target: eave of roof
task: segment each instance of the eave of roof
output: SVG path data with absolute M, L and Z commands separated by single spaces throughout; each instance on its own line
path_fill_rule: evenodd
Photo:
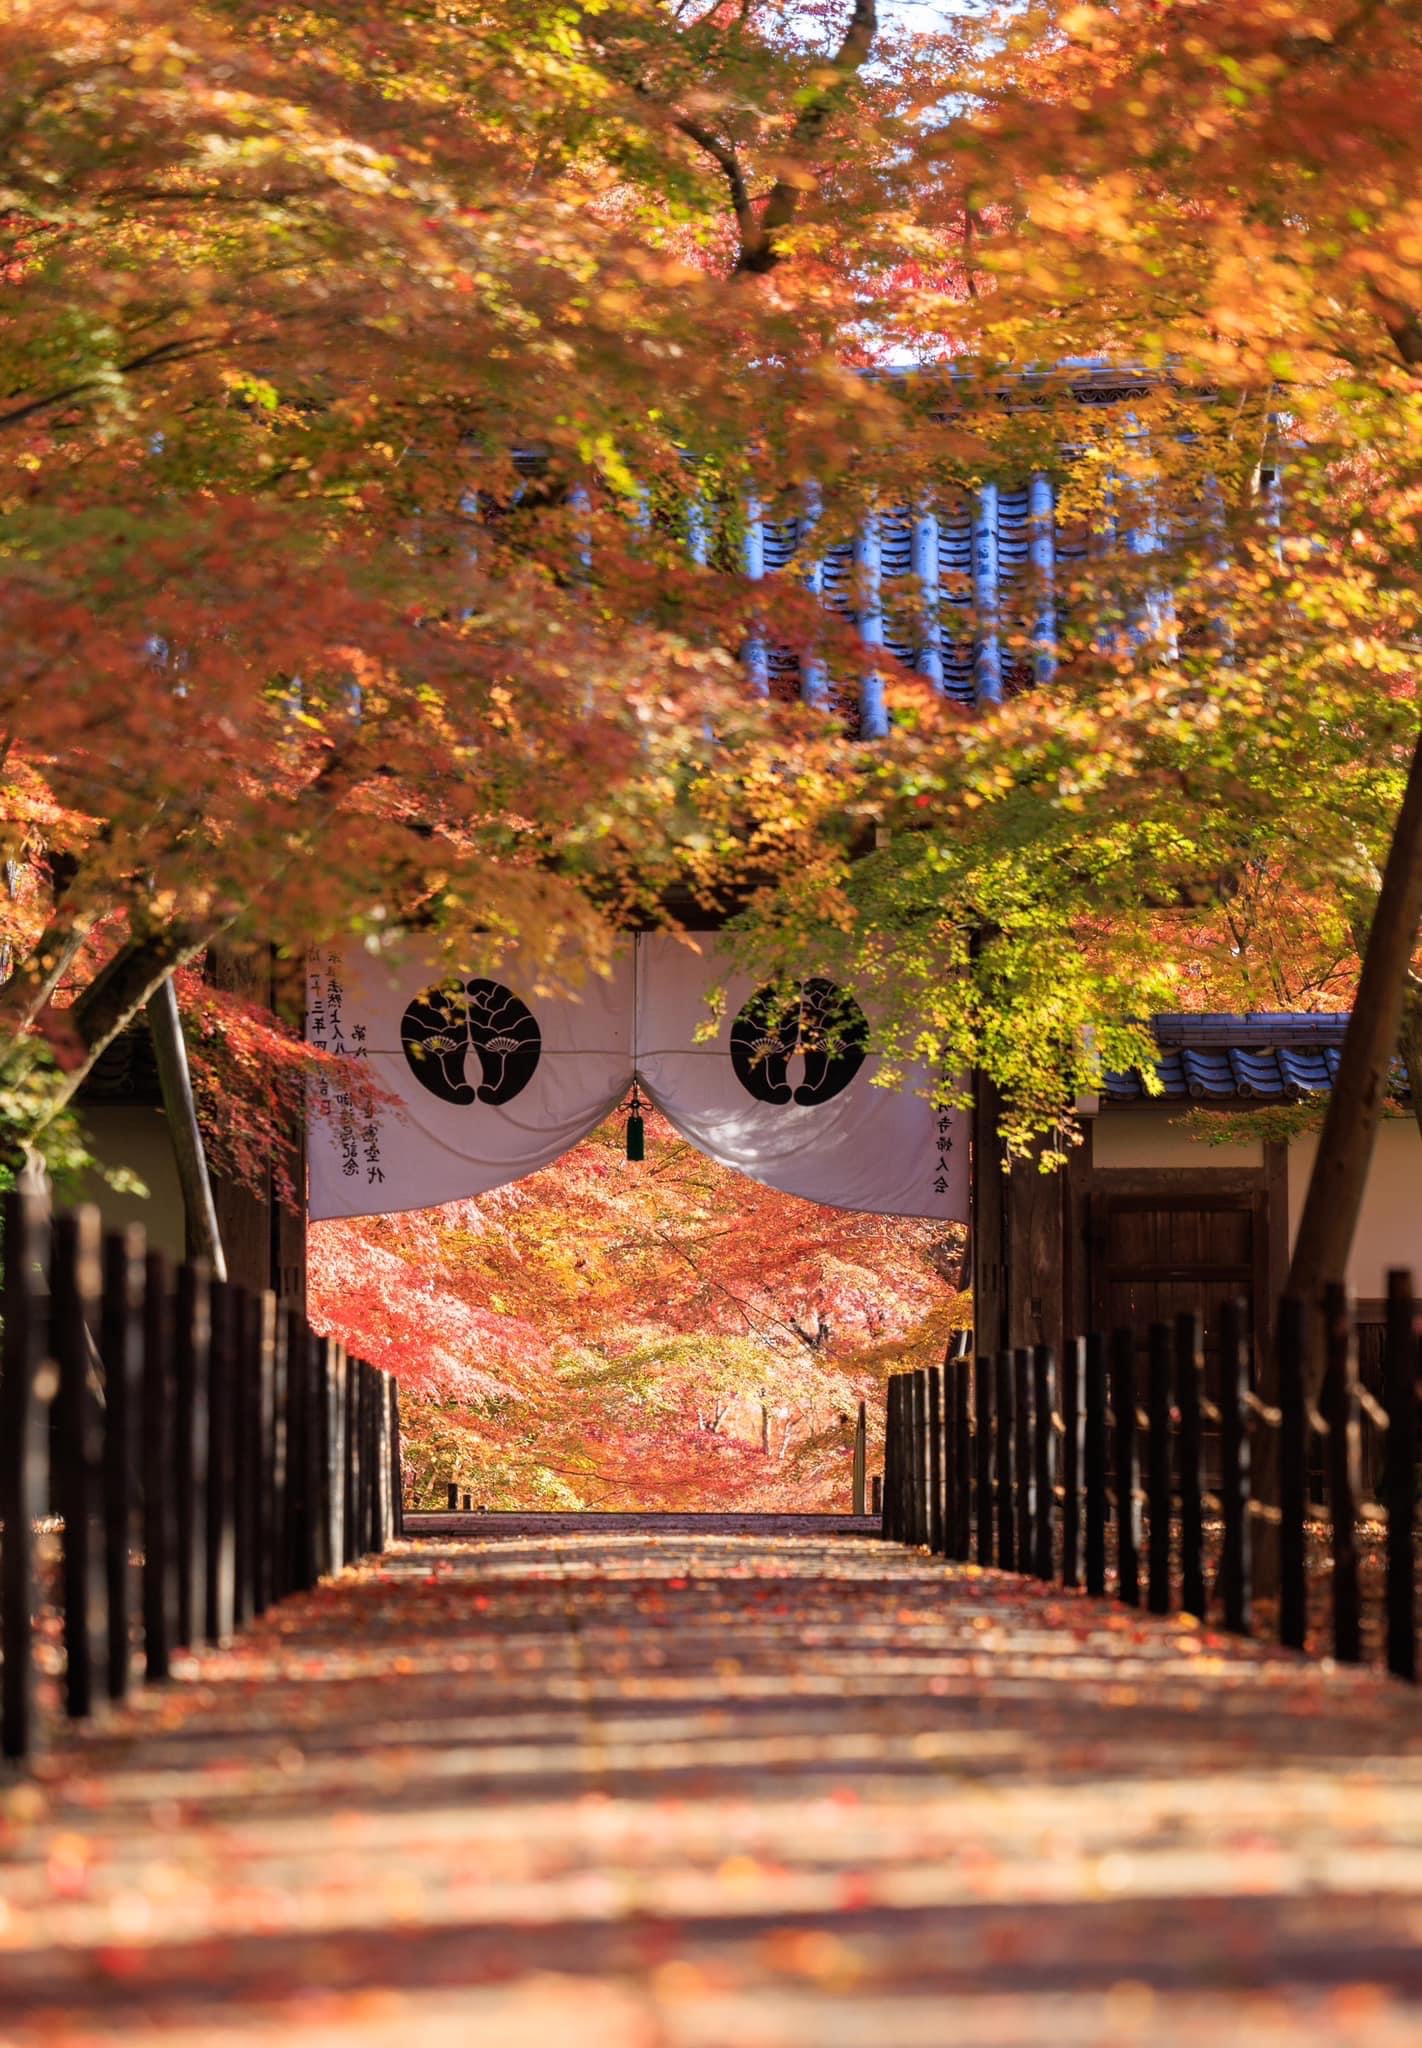
M 1151 1024 L 1161 1054 L 1155 1066 L 1164 1094 L 1150 1096 L 1140 1071 L 1105 1076 L 1102 1093 L 1109 1103 L 1179 1102 L 1263 1104 L 1293 1102 L 1328 1093 L 1336 1076 L 1349 1017 L 1347 1013 L 1179 1013 L 1157 1016 Z M 1407 1078 L 1400 1063 L 1394 1068 L 1391 1085 L 1393 1096 L 1407 1096 Z

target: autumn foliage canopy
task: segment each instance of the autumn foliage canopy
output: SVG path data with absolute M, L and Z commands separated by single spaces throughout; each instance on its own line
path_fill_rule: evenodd
M 1146 1059 L 1152 1008 L 1346 1002 L 1415 728 L 1422 464 L 1422 32 L 1413 0 L 1132 0 L 880 17 L 872 0 L 732 5 L 260 5 L 257 0 L 13 0 L 0 23 L 0 571 L 9 980 L 0 991 L 0 1104 L 11 1148 L 60 1149 L 66 1111 L 97 1056 L 166 976 L 219 946 L 296 957 L 313 933 L 382 942 L 416 926 L 478 965 L 509 944 L 592 965 L 627 921 L 738 914 L 746 949 L 766 965 L 833 964 L 875 1000 L 889 1048 L 998 1081 L 1014 1143 L 1071 1132 L 1071 1105 L 1098 1065 Z M 1002 633 L 1011 681 L 1002 703 L 960 710 L 885 650 L 890 734 L 861 745 L 851 711 L 863 649 L 790 570 L 753 584 L 741 573 L 739 519 L 817 490 L 831 541 L 867 512 L 938 501 L 1048 473 L 1077 564 L 1056 583 L 1050 663 L 1030 578 Z M 832 687 L 822 707 L 752 699 L 737 657 L 749 634 L 820 647 Z M 213 1123 L 242 1119 L 241 1063 L 213 1057 Z M 454 1352 L 499 1377 L 499 1345 L 472 1324 Z M 1082 404 L 1083 363 L 1123 373 L 1114 400 Z

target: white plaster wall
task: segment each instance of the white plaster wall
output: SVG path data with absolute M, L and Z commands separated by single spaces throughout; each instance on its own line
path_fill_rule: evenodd
M 1104 1109 L 1092 1122 L 1092 1162 L 1094 1167 L 1132 1169 L 1189 1168 L 1260 1168 L 1264 1161 L 1261 1141 L 1212 1145 L 1202 1142 L 1173 1119 L 1184 1111 L 1143 1108 L 1113 1107 Z
M 178 1261 L 185 1256 L 185 1212 L 166 1122 L 160 1109 L 118 1105 L 95 1105 L 86 1109 L 80 1119 L 90 1152 L 105 1165 L 126 1167 L 141 1179 L 149 1191 L 147 1197 L 115 1192 L 97 1175 L 87 1176 L 80 1198 L 94 1202 L 101 1211 L 105 1229 L 119 1229 L 136 1222 L 145 1228 L 150 1245 Z
M 1386 1119 L 1379 1130 L 1359 1223 L 1354 1239 L 1347 1277 L 1350 1290 L 1357 1296 L 1375 1300 L 1384 1293 L 1386 1270 L 1397 1265 L 1411 1268 L 1417 1281 L 1422 1281 L 1422 1136 L 1413 1117 Z M 1289 1229 L 1291 1246 L 1295 1236 L 1317 1147 L 1317 1134 L 1311 1132 L 1291 1143 L 1288 1162 Z

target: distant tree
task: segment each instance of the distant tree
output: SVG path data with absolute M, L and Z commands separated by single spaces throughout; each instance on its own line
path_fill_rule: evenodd
M 165 978 L 212 943 L 298 948 L 313 932 L 387 932 L 413 920 L 462 942 L 596 955 L 629 909 L 760 881 L 796 856 L 802 798 L 825 774 L 826 721 L 746 706 L 736 659 L 751 601 L 735 575 L 734 503 L 758 462 L 789 475 L 812 444 L 847 445 L 857 278 L 871 257 L 850 226 L 871 217 L 923 75 L 913 39 L 877 35 L 873 5 L 672 10 L 637 4 L 577 15 L 548 4 L 412 9 L 387 0 L 275 10 L 254 0 L 22 1 L 0 20 L 0 592 L 7 656 L 0 698 L 9 855 L 38 885 L 5 921 L 12 972 L 0 996 L 0 1090 L 12 1144 L 42 1143 L 102 1050 Z M 693 575 L 683 546 L 690 500 L 700 495 L 720 520 L 712 569 Z M 770 600 L 803 617 L 809 600 L 788 585 Z M 767 283 L 794 245 L 798 283 Z
M 941 230 L 951 204 L 960 205 L 967 293 L 927 271 L 901 277 L 885 316 L 906 343 L 959 369 L 943 411 L 980 439 L 975 474 L 959 459 L 959 487 L 1046 471 L 1057 480 L 1059 527 L 1075 548 L 1050 585 L 1029 575 L 1004 615 L 964 623 L 997 632 L 1010 678 L 1005 704 L 969 719 L 913 702 L 854 814 L 878 819 L 878 851 L 841 836 L 839 867 L 758 907 L 753 941 L 768 953 L 834 952 L 897 1015 L 899 1044 L 962 1074 L 981 1066 L 1004 1090 L 1008 1139 L 1021 1151 L 1073 1128 L 1072 1103 L 1101 1067 L 1149 1063 L 1151 1010 L 1209 1004 L 1241 988 L 1243 958 L 1286 999 L 1353 1005 L 1355 1019 L 1299 1240 L 1294 1279 L 1310 1289 L 1342 1273 L 1398 1032 L 1422 902 L 1417 666 L 1422 609 L 1422 257 L 1414 141 L 1422 122 L 1422 9 L 1357 0 L 1240 9 L 1221 0 L 1065 5 L 996 9 L 921 129 L 906 179 L 912 223 Z M 1114 403 L 1082 405 L 1083 363 L 1117 366 Z M 1255 913 L 1269 877 L 1294 906 L 1262 934 Z
M 654 1113 L 645 1165 L 626 1162 L 616 1121 L 547 1170 L 481 1200 L 406 1216 L 312 1226 L 312 1312 L 359 1353 L 399 1373 L 419 1443 L 437 1439 L 490 1498 L 505 1506 L 559 1498 L 588 1505 L 812 1504 L 843 1499 L 847 1469 L 838 1418 L 865 1397 L 873 1410 L 887 1370 L 941 1357 L 957 1304 L 936 1268 L 947 1226 L 826 1209 L 761 1187 L 694 1152 Z

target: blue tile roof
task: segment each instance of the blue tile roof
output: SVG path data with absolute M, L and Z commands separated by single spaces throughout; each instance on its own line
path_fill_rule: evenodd
M 1156 1068 L 1167 1101 L 1288 1103 L 1329 1091 L 1337 1074 L 1348 1013 L 1258 1013 L 1242 1015 L 1223 1013 L 1179 1013 L 1155 1017 L 1152 1026 L 1160 1052 Z M 1121 1103 L 1150 1100 L 1139 1071 L 1105 1076 L 1104 1093 L 1108 1101 Z M 1407 1094 L 1406 1076 L 1399 1063 L 1393 1074 L 1393 1094 Z
M 838 709 L 850 733 L 865 741 L 884 738 L 891 725 L 885 682 L 897 660 L 922 677 L 937 694 L 966 709 L 994 705 L 1024 689 L 1052 682 L 1070 637 L 1078 581 L 1097 551 L 1149 558 L 1163 544 L 1149 488 L 1108 478 L 1107 502 L 1091 532 L 1082 518 L 1059 519 L 1060 478 L 1045 471 L 1002 481 L 963 482 L 932 501 L 857 507 L 845 518 L 812 483 L 730 507 L 710 492 L 688 504 L 684 545 L 694 563 L 726 562 L 726 543 L 739 549 L 741 574 L 752 583 L 777 574 L 792 577 L 857 633 L 861 646 L 856 675 L 833 676 L 815 645 L 783 645 L 754 629 L 740 651 L 753 695 Z M 1163 384 L 1184 393 L 1175 373 L 1082 356 L 1001 376 L 987 394 L 973 374 L 952 370 L 933 372 L 944 391 L 943 420 L 968 392 L 1007 411 L 1040 404 L 1049 392 L 1069 397 L 1084 408 L 1129 407 Z M 1127 630 L 1173 649 L 1174 627 L 1164 561 L 1159 583 L 1144 579 Z M 530 479 L 549 467 L 549 451 L 529 445 L 513 451 L 514 468 Z M 906 384 L 924 374 L 909 364 L 863 372 L 872 383 Z M 1224 545 L 1210 492 L 1191 523 Z M 1264 464 L 1259 483 L 1273 523 L 1277 515 L 1278 473 Z M 1195 386 L 1192 395 L 1204 402 L 1217 394 Z M 569 502 L 589 502 L 581 489 Z

